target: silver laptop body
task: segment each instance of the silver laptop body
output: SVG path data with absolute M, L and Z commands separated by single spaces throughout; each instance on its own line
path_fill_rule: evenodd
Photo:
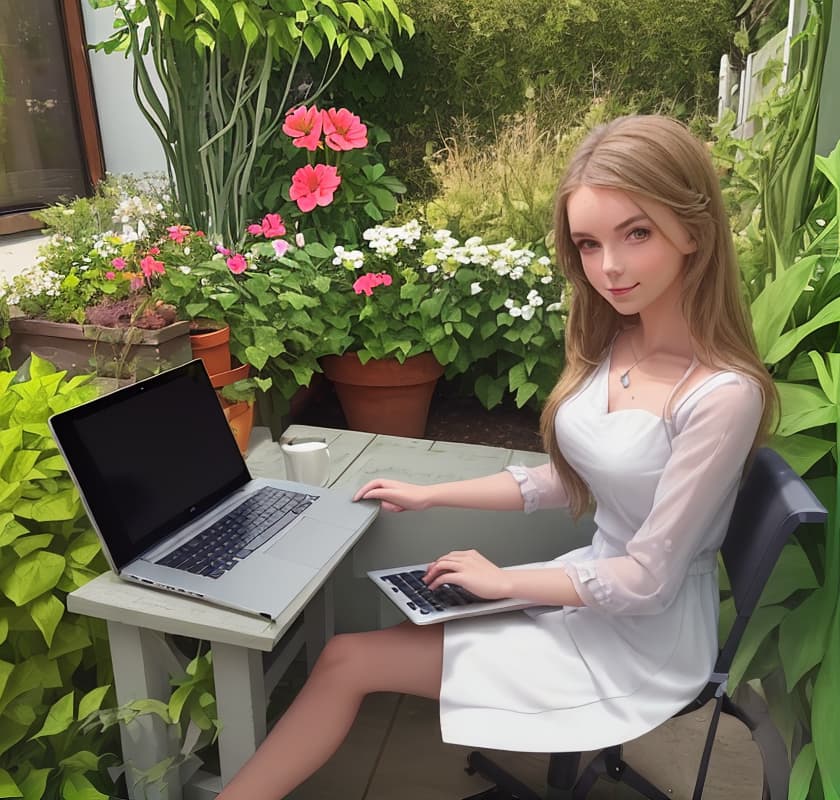
M 427 569 L 427 563 L 368 571 L 367 575 L 391 602 L 395 604 L 410 621 L 418 625 L 427 625 L 462 618 L 492 614 L 533 607 L 536 603 L 514 598 L 495 600 L 472 599 L 458 587 L 447 587 L 432 599 L 420 588 L 421 576 Z M 544 563 L 531 565 L 520 565 L 511 568 L 543 567 Z
M 119 577 L 274 620 L 328 563 L 347 551 L 376 517 L 378 503 L 352 503 L 351 493 L 292 482 L 251 478 L 201 361 L 195 360 L 51 417 L 48 422 L 112 568 Z M 183 553 L 209 537 L 204 533 L 266 488 L 286 493 L 279 502 L 273 494 L 261 516 L 283 516 L 260 535 L 253 526 L 266 523 L 252 513 L 227 525 L 221 537 L 214 529 L 211 540 L 227 551 L 224 562 L 196 573 L 195 562 L 186 569 L 173 565 L 184 561 Z M 296 513 L 281 513 L 277 502 L 284 503 Z M 231 550 L 233 545 L 250 537 L 247 546 Z

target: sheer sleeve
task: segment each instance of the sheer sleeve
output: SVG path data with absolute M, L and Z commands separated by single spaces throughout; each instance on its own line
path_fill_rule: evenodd
M 528 467 L 513 465 L 506 467 L 507 471 L 511 473 L 519 485 L 523 499 L 525 513 L 530 513 L 541 508 L 561 508 L 568 507 L 569 501 L 567 492 L 552 464 L 550 462 L 536 467 Z
M 688 408 L 681 407 L 675 418 L 676 434 L 672 441 L 672 453 L 660 478 L 649 515 L 627 545 L 627 555 L 563 564 L 584 604 L 617 614 L 656 614 L 666 609 L 674 599 L 694 562 L 704 556 L 713 570 L 717 552 L 725 535 L 726 525 L 713 524 L 720 515 L 730 516 L 747 455 L 751 449 L 763 408 L 763 399 L 759 384 L 741 376 L 739 381 L 720 384 L 706 393 Z

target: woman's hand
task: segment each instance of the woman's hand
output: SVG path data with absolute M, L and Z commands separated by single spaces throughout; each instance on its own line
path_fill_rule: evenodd
M 429 565 L 424 580 L 429 588 L 433 590 L 445 583 L 453 583 L 484 599 L 500 599 L 510 597 L 510 576 L 504 571 L 475 550 L 454 551 L 439 558 Z
M 365 484 L 354 495 L 353 500 L 380 500 L 382 509 L 393 512 L 401 512 L 407 510 L 421 510 L 430 506 L 428 487 L 394 480 L 378 478 Z

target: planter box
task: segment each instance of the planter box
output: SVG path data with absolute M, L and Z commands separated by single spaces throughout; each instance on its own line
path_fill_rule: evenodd
M 157 330 L 147 330 L 135 328 L 108 328 L 92 325 L 61 323 L 17 317 L 10 320 L 11 333 L 6 343 L 11 351 L 11 367 L 16 370 L 33 352 L 71 375 L 94 373 L 102 377 L 132 382 L 186 362 L 192 359 L 188 322 L 181 321 Z

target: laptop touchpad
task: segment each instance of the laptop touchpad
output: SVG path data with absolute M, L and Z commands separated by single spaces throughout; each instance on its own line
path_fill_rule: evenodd
M 350 539 L 355 531 L 328 524 L 307 517 L 303 517 L 288 528 L 278 541 L 266 551 L 266 555 L 318 568 L 322 568 L 327 560 Z

